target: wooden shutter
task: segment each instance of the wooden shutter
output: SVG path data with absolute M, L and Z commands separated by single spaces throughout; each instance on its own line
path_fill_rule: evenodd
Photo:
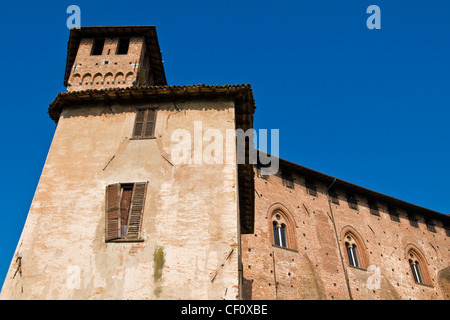
M 133 136 L 136 137 L 141 137 L 144 126 L 145 116 L 145 110 L 140 110 L 137 112 Z
M 132 198 L 131 203 L 130 215 L 129 215 L 127 232 L 126 239 L 139 239 L 140 231 L 145 200 L 146 190 L 147 183 L 135 183 L 134 185 Z
M 156 110 L 154 109 L 146 109 L 144 110 L 139 110 L 137 111 L 135 123 L 133 135 L 134 138 L 152 138 L 154 135 L 154 129 Z
M 106 219 L 106 233 L 105 240 L 108 241 L 120 238 L 120 193 L 121 189 L 120 188 L 120 184 L 114 184 L 106 187 L 106 211 L 105 215 Z
M 146 109 L 147 115 L 145 126 L 144 138 L 145 137 L 153 137 L 154 133 L 154 128 L 155 110 L 153 109 L 148 109 L 147 111 Z

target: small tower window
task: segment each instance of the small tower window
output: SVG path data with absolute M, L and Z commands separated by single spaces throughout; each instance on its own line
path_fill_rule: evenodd
M 128 52 L 130 40 L 129 38 L 120 38 L 119 41 L 116 54 L 121 55 L 126 55 Z
M 100 39 L 95 39 L 93 47 L 91 54 L 92 55 L 102 55 L 103 50 L 104 46 L 105 39 L 103 38 L 98 38 Z

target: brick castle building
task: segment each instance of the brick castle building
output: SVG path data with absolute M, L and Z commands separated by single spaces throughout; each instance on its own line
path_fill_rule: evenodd
M 194 121 L 202 121 L 202 130 L 215 129 L 225 136 L 227 130 L 247 130 L 253 127 L 254 99 L 250 85 L 215 85 L 171 86 L 167 84 L 155 26 L 133 27 L 84 27 L 70 31 L 64 82 L 68 92 L 58 94 L 47 110 L 57 127 L 28 216 L 0 295 L 1 299 L 450 299 L 450 220 L 449 216 L 390 197 L 281 159 L 278 174 L 267 176 L 261 175 L 261 166 L 236 162 L 236 142 L 227 145 L 227 162 L 222 164 L 177 164 L 171 159 L 172 133 L 180 129 L 195 136 Z

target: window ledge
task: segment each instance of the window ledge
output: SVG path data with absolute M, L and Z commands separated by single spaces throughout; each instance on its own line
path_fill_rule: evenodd
M 132 137 L 128 139 L 130 140 L 150 140 L 158 138 L 155 136 L 151 136 L 153 137 Z
M 355 269 L 367 272 L 368 270 L 366 268 L 358 267 L 350 265 L 348 265 L 349 267 Z
M 430 288 L 434 288 L 432 285 L 424 283 L 421 283 L 415 282 L 416 285 L 418 285 Z
M 298 253 L 298 250 L 293 249 L 286 247 L 279 246 L 274 244 L 272 244 L 272 247 L 283 249 L 289 251 L 295 252 Z
M 107 243 L 130 243 L 143 242 L 146 240 L 142 239 L 114 239 L 116 240 L 112 240 L 104 241 Z

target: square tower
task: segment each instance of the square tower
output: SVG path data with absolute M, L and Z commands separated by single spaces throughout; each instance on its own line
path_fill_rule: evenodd
M 162 57 L 157 38 L 155 26 L 139 26 L 137 27 L 86 27 L 71 30 L 69 40 L 64 84 L 68 91 L 76 91 L 92 89 L 119 88 L 167 84 L 164 72 Z

